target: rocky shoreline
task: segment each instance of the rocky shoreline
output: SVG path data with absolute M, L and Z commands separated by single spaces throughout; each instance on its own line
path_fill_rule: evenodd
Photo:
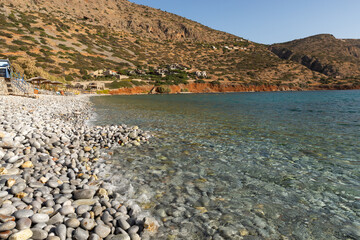
M 90 126 L 85 123 L 91 114 L 91 104 L 88 97 L 82 96 L 71 97 L 51 96 L 42 96 L 38 99 L 33 99 L 10 96 L 0 96 L 0 239 L 22 240 L 27 239 L 44 239 L 55 240 L 76 239 L 80 240 L 91 239 L 121 239 L 126 240 L 149 239 L 156 231 L 159 223 L 147 213 L 143 211 L 133 200 L 127 199 L 121 194 L 116 192 L 116 187 L 111 182 L 111 177 L 109 173 L 112 167 L 106 160 L 111 154 L 109 149 L 120 145 L 137 146 L 148 141 L 151 135 L 135 127 L 122 126 Z

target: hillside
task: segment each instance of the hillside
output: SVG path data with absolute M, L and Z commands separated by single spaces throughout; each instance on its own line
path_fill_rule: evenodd
M 284 43 L 276 44 L 270 46 L 270 50 L 279 56 L 280 58 L 293 61 L 303 65 L 314 71 L 325 74 L 329 77 L 337 79 L 344 79 L 356 81 L 360 79 L 360 40 L 354 39 L 337 39 L 333 36 L 329 34 L 321 34 Z
M 31 77 L 44 70 L 55 76 L 70 80 L 91 80 L 90 73 L 99 69 L 112 69 L 125 74 L 132 69 L 138 69 L 146 73 L 158 68 L 174 63 L 186 66 L 189 74 L 198 71 L 207 71 L 208 81 L 220 81 L 238 83 L 245 85 L 280 85 L 302 88 L 310 88 L 318 86 L 326 76 L 321 73 L 313 71 L 295 62 L 282 59 L 270 51 L 267 46 L 255 43 L 233 35 L 214 30 L 195 22 L 173 14 L 148 7 L 131 3 L 125 0 L 85 0 L 0 0 L 0 58 L 8 58 L 14 62 L 17 69 L 24 72 L 27 77 Z M 40 70 L 29 70 L 29 65 L 35 67 Z M 148 76 L 138 76 L 144 79 Z

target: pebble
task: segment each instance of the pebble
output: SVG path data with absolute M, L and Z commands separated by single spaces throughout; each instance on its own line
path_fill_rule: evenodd
M 65 240 L 66 238 L 66 226 L 64 224 L 60 224 L 56 227 L 55 232 L 60 239 L 61 240 Z
M 32 237 L 33 233 L 30 229 L 25 229 L 13 234 L 9 237 L 9 240 L 26 240 Z
M 19 210 L 14 213 L 15 218 L 19 219 L 23 218 L 27 218 L 33 216 L 34 214 L 35 213 L 31 210 L 27 209 L 21 209 L 23 210 Z
M 31 215 L 31 221 L 34 223 L 45 223 L 49 221 L 49 215 L 45 214 L 43 214 L 37 213 L 38 214 L 34 214 L 32 217 Z
M 77 228 L 74 233 L 73 235 L 74 239 L 81 240 L 87 240 L 89 237 L 89 232 L 85 230 L 84 230 L 81 228 Z
M 125 230 L 128 230 L 130 228 L 130 224 L 125 220 L 127 219 L 121 218 L 118 220 L 118 226 Z
M 81 223 L 81 227 L 87 230 L 92 230 L 95 226 L 95 221 L 92 219 L 86 218 L 82 220 Z
M 51 217 L 47 223 L 47 224 L 51 225 L 55 225 L 63 222 L 64 217 L 59 213 L 55 214 L 55 215 Z
M 107 226 L 102 224 L 98 224 L 100 225 L 96 226 L 94 232 L 101 238 L 105 238 L 109 235 L 111 231 L 110 227 Z
M 16 225 L 17 224 L 13 221 L 10 221 L 0 224 L 0 232 L 14 229 Z
M 95 191 L 87 189 L 82 189 L 84 190 L 77 190 L 73 192 L 74 199 L 78 200 L 79 199 L 92 199 L 95 193 Z
M 0 239 L 8 239 L 10 235 L 12 232 L 13 231 L 8 230 L 6 231 L 0 232 Z
M 83 214 L 89 211 L 90 211 L 91 207 L 87 205 L 80 205 L 82 206 L 78 206 L 76 210 L 76 213 L 81 216 Z
M 15 221 L 15 217 L 11 216 L 4 215 L 0 215 L 0 222 L 4 222 L 3 223 L 10 221 Z
M 141 219 L 136 226 L 137 217 L 141 212 L 140 208 L 128 208 L 136 210 L 128 212 L 126 205 L 126 199 L 118 193 L 114 193 L 110 178 L 105 175 L 111 168 L 101 156 L 108 156 L 100 150 L 120 143 L 126 144 L 134 141 L 138 144 L 145 142 L 151 135 L 144 135 L 142 130 L 124 126 L 90 126 L 84 123 L 90 115 L 90 105 L 87 98 L 73 97 L 40 96 L 40 99 L 32 99 L 0 96 L 0 137 L 0 175 L 4 175 L 0 180 L 0 238 L 17 239 L 21 240 L 32 239 L 64 240 L 71 239 L 110 239 L 118 224 L 124 229 L 129 229 L 133 225 L 134 232 L 132 236 L 135 240 L 143 228 Z M 130 134 L 135 137 L 132 141 L 126 137 Z M 117 217 L 130 215 L 121 220 Z M 131 225 L 125 219 L 131 218 Z
M 46 239 L 48 235 L 48 232 L 44 230 L 36 228 L 33 228 L 31 229 L 33 233 L 32 239 L 37 240 L 39 240 Z
M 76 218 L 71 218 L 67 220 L 66 221 L 65 223 L 67 227 L 76 228 L 80 226 L 80 221 Z
M 21 218 L 17 220 L 16 224 L 16 228 L 19 230 L 23 230 L 29 228 L 30 228 L 30 227 L 32 223 L 33 222 L 29 219 L 31 218 Z
M 75 213 L 75 210 L 73 206 L 66 205 L 68 206 L 63 206 L 60 210 L 60 214 L 64 215 L 65 216 L 70 214 Z

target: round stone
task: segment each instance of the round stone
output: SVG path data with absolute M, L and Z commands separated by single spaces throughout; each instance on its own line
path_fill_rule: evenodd
M 19 218 L 21 219 L 17 220 L 16 224 L 16 228 L 19 230 L 23 230 L 29 228 L 30 228 L 30 227 L 32 223 L 32 221 L 28 218 Z
M 77 190 L 73 192 L 74 199 L 78 200 L 79 199 L 92 199 L 95 193 L 93 190 L 85 189 L 81 190 Z
M 26 218 L 30 217 L 35 213 L 32 210 L 24 209 L 20 210 L 19 210 L 14 213 L 15 218 L 19 219 L 22 218 Z
M 82 220 L 81 223 L 81 227 L 82 227 L 87 230 L 92 230 L 95 226 L 95 221 L 92 219 L 86 218 Z
M 47 223 L 45 222 L 49 221 L 49 215 L 45 214 L 41 214 L 37 213 L 38 214 L 34 214 L 31 218 L 32 222 L 37 223 Z
M 10 221 L 15 221 L 15 217 L 11 216 L 3 215 L 0 214 L 0 222 L 4 222 L 3 223 Z
M 51 217 L 47 223 L 49 225 L 55 225 L 63 222 L 64 217 L 59 213 L 55 214 L 55 215 Z
M 110 227 L 107 226 L 102 224 L 98 224 L 100 225 L 96 226 L 94 232 L 101 238 L 105 238 L 109 235 L 111 231 Z
M 28 161 L 24 162 L 21 166 L 21 168 L 30 168 L 34 167 L 33 163 L 31 161 Z
M 92 149 L 92 148 L 87 146 L 85 147 L 84 148 L 85 153 L 86 152 L 90 152 Z
M 64 215 L 65 216 L 69 214 L 71 214 L 75 212 L 75 211 L 74 207 L 70 205 L 65 205 L 67 206 L 63 206 L 60 210 L 60 212 L 59 210 L 60 214 Z
M 9 239 L 10 240 L 26 240 L 32 237 L 33 233 L 30 229 L 25 229 L 11 235 Z
M 87 240 L 89 237 L 89 232 L 85 230 L 84 230 L 81 228 L 77 228 L 74 232 L 73 237 L 75 238 L 73 239 L 82 240 Z
M 32 228 L 34 229 L 31 229 L 33 233 L 32 239 L 37 240 L 39 240 L 46 239 L 48 235 L 48 233 L 44 230 L 36 228 Z
M 101 240 L 101 238 L 96 234 L 92 233 L 90 236 L 89 240 Z
M 81 216 L 83 214 L 87 212 L 90 212 L 88 211 L 92 208 L 90 206 L 86 205 L 80 205 L 82 206 L 78 206 L 76 210 L 76 213 Z
M 65 223 L 67 227 L 76 228 L 80 226 L 80 221 L 76 218 L 71 218 L 67 220 L 66 221 Z
M 56 188 L 60 185 L 59 184 L 58 182 L 54 180 L 49 180 L 51 181 L 47 181 L 47 185 L 52 188 Z
M 108 192 L 103 188 L 100 188 L 97 193 L 98 196 L 103 197 L 108 196 Z
M 14 221 L 10 221 L 0 224 L 0 232 L 4 231 L 11 230 L 14 228 L 15 228 L 16 224 Z
M 57 226 L 55 230 L 56 235 L 61 239 L 59 240 L 65 240 L 66 238 L 66 226 L 63 224 L 61 224 Z
M 21 182 L 22 183 L 15 184 L 11 189 L 12 194 L 16 194 L 21 192 L 27 187 L 25 183 Z
M 16 180 L 12 178 L 9 178 L 7 181 L 7 186 L 11 188 L 16 182 Z
M 95 215 L 95 216 L 99 216 L 102 212 L 103 210 L 101 206 L 95 206 L 93 207 L 93 211 Z
M 0 232 L 0 239 L 8 239 L 10 235 L 12 232 L 13 231 L 8 230 L 6 231 Z
M 125 220 L 127 219 L 121 218 L 118 220 L 118 226 L 125 230 L 127 230 L 131 227 L 130 224 Z

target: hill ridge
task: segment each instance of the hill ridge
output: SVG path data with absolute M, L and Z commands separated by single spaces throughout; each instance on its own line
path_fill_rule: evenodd
M 0 0 L 0 19 L 3 23 L 0 27 L 0 57 L 13 60 L 19 71 L 30 77 L 34 76 L 42 69 L 55 76 L 69 80 L 91 80 L 90 72 L 101 69 L 108 69 L 115 70 L 123 74 L 135 72 L 137 78 L 151 79 L 159 84 L 173 83 L 172 79 L 185 76 L 184 74 L 167 76 L 163 78 L 156 76 L 156 70 L 161 70 L 172 64 L 179 64 L 188 67 L 187 73 L 190 78 L 199 79 L 193 74 L 197 71 L 206 71 L 208 79 L 204 81 L 221 81 L 249 85 L 284 85 L 302 89 L 328 83 L 322 80 L 330 77 L 306 67 L 291 59 L 282 59 L 266 45 L 258 44 L 230 34 L 215 30 L 201 24 L 174 14 L 130 2 L 126 0 L 5 0 Z M 332 82 L 332 84 L 348 84 L 343 81 Z

